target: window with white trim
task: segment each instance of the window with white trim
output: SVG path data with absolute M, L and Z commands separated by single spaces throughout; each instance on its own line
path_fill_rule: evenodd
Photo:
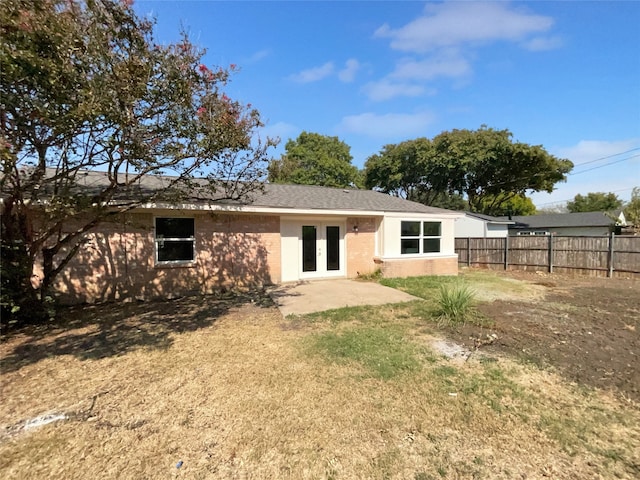
M 195 258 L 195 225 L 194 218 L 174 217 L 156 217 L 155 225 L 156 263 L 178 263 L 193 262 Z
M 401 254 L 415 254 L 440 253 L 441 233 L 441 222 L 425 221 L 401 221 Z

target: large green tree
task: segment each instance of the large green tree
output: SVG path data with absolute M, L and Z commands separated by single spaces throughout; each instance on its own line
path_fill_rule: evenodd
M 433 143 L 429 139 L 422 137 L 397 144 L 391 144 L 384 146 L 380 153 L 373 155 L 366 160 L 364 174 L 366 188 L 381 190 L 386 193 L 413 201 L 436 207 L 457 210 L 467 209 L 467 203 L 460 193 L 456 193 L 451 184 L 452 175 L 448 173 L 448 166 L 441 163 L 435 159 Z
M 449 178 L 435 160 L 432 142 L 426 138 L 422 137 L 417 139 L 405 141 L 398 144 L 391 144 L 384 146 L 380 153 L 370 156 L 365 163 L 365 186 L 370 189 L 376 189 L 389 194 L 414 201 L 418 201 L 430 205 L 437 199 L 441 199 L 452 191 L 449 184 Z
M 594 192 L 590 192 L 585 195 L 577 194 L 572 201 L 567 202 L 567 210 L 572 213 L 583 212 L 594 212 L 598 211 L 603 212 L 610 212 L 621 208 L 623 203 L 614 193 Z
M 631 198 L 629 202 L 625 206 L 624 212 L 627 223 L 632 225 L 636 227 L 636 229 L 640 229 L 640 187 L 634 187 L 632 191 Z
M 536 207 L 530 198 L 522 194 L 513 195 L 509 193 L 502 193 L 495 196 L 491 195 L 484 196 L 481 203 L 480 212 L 488 215 L 499 216 L 513 215 L 524 216 L 536 214 Z M 507 199 L 503 198 L 507 195 Z
M 555 184 L 566 179 L 566 175 L 573 167 L 573 163 L 568 160 L 558 158 L 550 154 L 541 146 L 535 146 L 513 141 L 512 134 L 509 130 L 495 130 L 484 126 L 477 130 L 456 130 L 441 133 L 433 139 L 437 162 L 450 166 L 449 170 L 453 176 L 452 185 L 454 190 L 466 196 L 471 211 L 483 212 L 483 204 L 487 205 L 487 198 L 493 197 L 492 208 L 499 209 L 515 196 L 524 196 L 527 191 L 553 191 Z
M 42 310 L 42 301 L 49 298 L 51 284 L 83 244 L 88 231 L 139 204 L 170 196 L 174 198 L 202 189 L 227 198 L 241 198 L 262 186 L 267 166 L 266 151 L 272 141 L 254 142 L 254 131 L 261 126 L 259 112 L 226 96 L 223 90 L 234 68 L 209 68 L 201 62 L 205 52 L 195 47 L 184 34 L 180 42 L 162 46 L 153 39 L 153 22 L 137 17 L 129 1 L 99 0 L 4 0 L 0 12 L 0 70 L 1 86 L 0 137 L 2 209 L 2 314 L 36 318 Z M 128 195 L 145 175 L 172 174 L 165 189 Z M 107 181 L 102 185 L 94 185 L 90 193 L 78 186 L 87 169 L 104 171 Z M 43 281 L 34 284 L 31 277 L 36 261 L 42 265 Z M 113 203 L 113 199 L 130 198 L 130 203 Z
M 337 137 L 326 136 L 316 133 L 302 132 L 297 139 L 288 141 L 285 146 L 286 153 L 279 158 L 270 162 L 268 169 L 268 180 L 273 183 L 287 183 L 338 187 L 361 186 L 361 174 L 353 164 L 349 146 Z
M 443 195 L 459 195 L 465 197 L 468 210 L 484 213 L 506 212 L 517 198 L 523 198 L 527 191 L 552 191 L 556 182 L 563 181 L 573 165 L 570 161 L 553 157 L 542 146 L 535 146 L 513 141 L 511 132 L 507 130 L 495 130 L 484 126 L 477 130 L 454 130 L 441 133 L 431 140 L 425 139 L 412 140 L 396 145 L 386 145 L 380 153 L 369 158 L 365 167 L 366 186 L 429 204 Z

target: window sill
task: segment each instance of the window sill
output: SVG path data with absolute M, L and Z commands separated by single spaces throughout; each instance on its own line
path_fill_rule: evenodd
M 170 261 L 168 262 L 156 262 L 153 268 L 160 269 L 185 268 L 191 268 L 196 266 L 196 261 Z
M 392 260 L 416 260 L 420 259 L 441 258 L 457 257 L 457 254 L 439 252 L 439 253 L 413 254 L 402 254 L 394 256 L 375 257 L 383 261 Z

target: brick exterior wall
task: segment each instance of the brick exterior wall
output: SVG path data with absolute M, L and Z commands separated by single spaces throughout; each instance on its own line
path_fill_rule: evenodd
M 374 272 L 378 267 L 374 261 L 375 251 L 376 222 L 375 218 L 351 217 L 347 218 L 345 238 L 347 255 L 346 264 L 346 273 L 348 278 L 354 278 L 361 274 L 369 274 Z M 357 226 L 358 231 L 353 230 Z
M 154 214 L 146 212 L 130 213 L 114 222 L 101 224 L 99 228 L 87 235 L 87 241 L 55 281 L 54 290 L 62 303 L 102 302 L 123 299 L 136 299 L 171 298 L 185 295 L 213 293 L 230 289 L 276 284 L 281 283 L 281 251 L 280 218 L 272 215 L 222 214 L 165 211 L 155 216 L 195 218 L 195 261 L 187 265 L 156 265 L 155 258 Z M 403 277 L 421 275 L 456 275 L 458 271 L 457 257 L 382 259 L 376 256 L 376 217 L 348 217 L 346 223 L 346 276 L 351 278 L 381 270 L 384 277 Z M 35 268 L 33 281 L 37 284 L 41 269 Z
M 188 265 L 155 265 L 154 216 L 150 213 L 132 213 L 116 222 L 103 224 L 90 234 L 78 253 L 57 278 L 55 288 L 62 303 L 98 302 L 126 298 L 150 299 L 155 298 L 168 298 L 197 293 L 210 293 L 231 288 L 241 288 L 279 283 L 281 276 L 280 220 L 277 216 L 210 214 L 183 215 L 195 218 L 195 261 Z M 166 212 L 157 216 L 179 216 L 174 212 Z M 42 272 L 35 269 L 36 276 Z
M 458 260 L 457 255 L 453 257 L 435 258 L 419 258 L 376 260 L 377 266 L 381 269 L 383 277 L 389 278 L 396 277 L 404 277 L 430 275 L 458 275 Z

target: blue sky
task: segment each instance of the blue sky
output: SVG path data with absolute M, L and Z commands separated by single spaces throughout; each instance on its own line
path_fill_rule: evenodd
M 575 162 L 574 173 L 551 194 L 538 193 L 531 195 L 537 206 L 544 207 L 573 198 L 578 193 L 612 191 L 625 200 L 630 197 L 631 188 L 640 184 L 640 2 L 403 2 L 365 1 L 283 2 L 157 1 L 139 0 L 134 4 L 138 14 L 156 17 L 156 40 L 165 43 L 177 41 L 183 26 L 194 43 L 207 49 L 205 61 L 209 66 L 237 64 L 239 68 L 227 88 L 228 96 L 257 107 L 267 125 L 262 134 L 281 137 L 281 146 L 272 154 L 279 157 L 287 140 L 304 130 L 338 137 L 350 146 L 354 164 L 361 168 L 368 157 L 387 144 L 424 136 L 431 138 L 443 131 L 458 128 L 478 129 L 482 124 L 498 129 L 509 128 L 516 140 L 545 147 L 550 153 Z

